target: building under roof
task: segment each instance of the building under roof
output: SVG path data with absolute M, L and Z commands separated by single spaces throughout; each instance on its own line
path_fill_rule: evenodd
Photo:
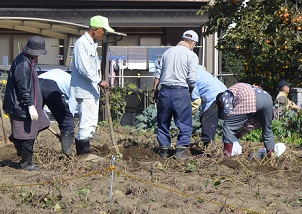
M 121 45 L 140 46 L 153 44 L 165 46 L 168 45 L 174 45 L 179 41 L 179 37 L 185 29 L 192 29 L 196 31 L 200 34 L 202 30 L 201 26 L 208 18 L 196 14 L 202 5 L 206 4 L 210 0 L 132 0 L 130 1 L 118 0 L 111 1 L 107 0 L 58 0 L 46 1 L 34 0 L 28 1 L 20 0 L 0 1 L 0 34 L 4 35 L 33 34 L 37 34 L 58 39 L 60 47 L 59 54 L 63 55 L 64 60 L 63 64 L 68 64 L 68 57 L 70 54 L 70 47 L 73 43 L 87 28 L 88 22 L 91 17 L 95 15 L 102 15 L 108 17 L 110 24 L 117 32 L 121 32 L 128 35 L 124 42 L 117 42 L 110 45 Z M 214 56 L 213 45 L 213 39 L 208 38 L 208 43 L 203 38 L 199 44 L 205 48 L 210 47 L 206 50 L 197 50 L 201 58 L 202 63 L 207 65 L 209 71 L 213 73 L 215 68 L 213 61 Z M 12 59 L 16 51 L 9 54 L 9 58 Z M 150 44 L 146 42 L 149 38 Z M 156 42 L 153 41 L 156 37 Z

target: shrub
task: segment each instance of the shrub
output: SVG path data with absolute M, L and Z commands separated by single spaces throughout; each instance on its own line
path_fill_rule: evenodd
M 272 128 L 275 138 L 276 141 L 283 141 L 283 142 L 296 144 L 302 146 L 302 137 L 301 139 L 302 131 L 302 121 L 301 112 L 297 112 L 292 110 L 287 112 L 286 112 L 283 117 L 279 118 L 279 120 L 273 120 L 272 124 Z M 244 140 L 256 142 L 261 142 L 262 140 L 262 134 L 261 129 L 257 129 L 259 130 L 254 130 L 250 132 L 250 133 L 243 137 Z

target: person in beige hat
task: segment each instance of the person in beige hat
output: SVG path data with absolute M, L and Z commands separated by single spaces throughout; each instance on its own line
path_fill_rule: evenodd
M 33 155 L 34 142 L 39 132 L 47 128 L 50 124 L 48 119 L 43 110 L 43 103 L 42 96 L 38 80 L 38 76 L 35 67 L 35 63 L 39 55 L 44 55 L 48 52 L 45 48 L 45 42 L 43 38 L 39 36 L 33 36 L 28 39 L 27 45 L 23 48 L 23 52 L 18 55 L 12 62 L 7 81 L 7 84 L 4 97 L 3 110 L 9 115 L 11 124 L 12 133 L 9 138 L 13 143 L 17 151 L 17 155 L 22 157 L 22 163 L 21 168 L 29 171 L 38 170 L 38 168 L 32 163 Z
M 276 98 L 276 101 L 275 101 L 278 106 L 285 111 L 287 111 L 293 109 L 298 111 L 302 109 L 301 108 L 300 106 L 296 104 L 288 98 L 288 95 L 290 91 L 291 84 L 285 81 L 286 80 L 281 80 L 278 84 L 278 88 L 279 92 Z
M 115 32 L 109 25 L 108 18 L 99 15 L 91 18 L 90 20 L 89 29 L 76 41 L 74 45 L 72 65 L 72 71 L 70 87 L 70 97 L 75 98 L 78 104 L 79 118 L 79 129 L 77 138 L 75 140 L 77 155 L 90 154 L 90 141 L 94 136 L 98 121 L 100 91 L 100 87 L 106 89 L 110 86 L 107 81 L 102 79 L 100 72 L 100 61 L 98 55 L 97 48 L 98 44 L 97 41 L 102 39 L 106 32 Z

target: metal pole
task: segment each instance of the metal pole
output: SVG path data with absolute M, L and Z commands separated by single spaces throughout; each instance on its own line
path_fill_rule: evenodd
M 114 162 L 116 157 L 114 156 L 116 155 L 112 155 L 112 163 L 110 168 L 111 170 L 111 176 L 110 191 L 110 203 L 112 202 L 113 192 L 113 186 L 114 172 Z

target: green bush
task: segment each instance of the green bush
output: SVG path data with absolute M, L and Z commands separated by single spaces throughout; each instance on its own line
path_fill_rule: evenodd
M 281 142 L 290 143 L 302 146 L 302 112 L 297 112 L 292 110 L 287 112 L 278 120 L 272 120 L 272 128 L 275 138 L 276 142 L 281 141 Z M 138 120 L 138 123 L 136 127 L 139 131 L 149 131 L 153 133 L 157 133 L 157 110 L 155 105 L 151 104 L 144 110 L 143 114 L 136 116 L 136 120 Z M 253 130 L 243 137 L 242 139 L 246 141 L 257 142 L 262 142 L 262 132 L 261 128 L 256 130 Z M 193 117 L 193 129 L 192 136 L 193 138 L 198 137 L 201 132 L 201 124 L 199 120 L 200 116 L 200 111 Z M 222 136 L 222 130 L 223 122 L 224 121 L 220 120 L 217 127 L 216 132 L 216 137 L 218 138 Z M 172 137 L 177 136 L 178 130 L 173 120 L 170 128 Z
M 277 120 L 273 120 L 272 124 L 272 128 L 275 138 L 276 141 L 280 141 L 288 143 L 296 144 L 302 146 L 302 137 L 301 139 L 302 131 L 302 121 L 301 112 L 297 112 L 292 110 L 287 112 L 286 111 L 285 115 Z M 244 140 L 256 142 L 261 142 L 262 140 L 262 134 L 261 129 L 257 129 L 259 130 L 254 130 L 249 133 L 243 137 Z
M 118 122 L 119 125 L 120 123 L 120 121 L 122 117 L 125 113 L 127 102 L 126 103 L 126 98 L 131 95 L 134 91 L 139 91 L 141 90 L 137 88 L 137 86 L 131 83 L 130 83 L 123 87 L 115 86 L 114 88 L 110 88 L 109 93 L 109 102 L 111 111 L 111 115 L 113 120 Z M 104 107 L 105 99 L 105 97 L 103 96 L 101 96 L 100 104 L 101 104 L 100 108 L 103 109 Z

